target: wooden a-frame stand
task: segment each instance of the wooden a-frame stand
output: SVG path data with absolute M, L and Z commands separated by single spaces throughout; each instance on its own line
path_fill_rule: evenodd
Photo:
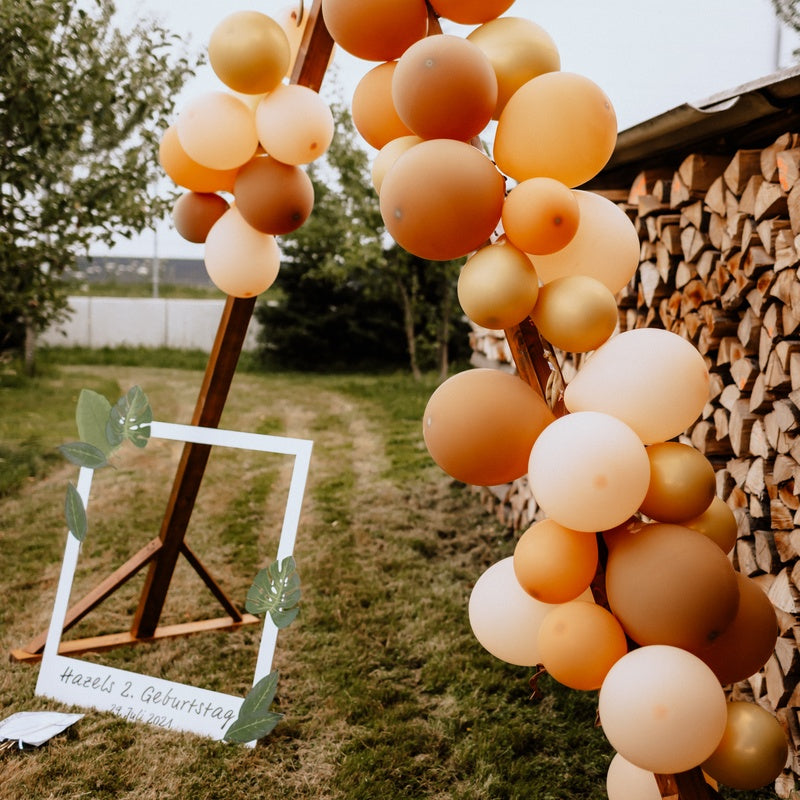
M 210 453 L 210 446 L 186 442 L 176 473 L 159 535 L 140 550 L 67 611 L 64 630 L 71 628 L 143 568 L 149 568 L 130 632 L 60 642 L 59 653 L 75 654 L 204 631 L 230 629 L 260 621 L 255 616 L 241 612 L 185 542 L 186 531 Z M 255 304 L 255 298 L 244 299 L 228 297 L 209 358 L 191 424 L 196 426 L 215 427 L 219 424 Z M 184 556 L 227 613 L 224 617 L 169 626 L 158 625 L 173 574 L 180 554 Z M 290 82 L 319 90 L 331 57 L 333 42 L 322 18 L 321 0 L 313 0 Z M 547 358 L 544 345 L 531 319 L 505 331 L 518 374 L 545 397 L 553 368 Z M 707 784 L 699 767 L 680 774 L 655 776 L 661 796 L 670 800 L 714 800 L 721 796 Z M 11 658 L 18 661 L 40 660 L 46 638 L 45 631 L 22 648 L 12 651 Z M 430 33 L 442 32 L 437 17 L 429 5 Z

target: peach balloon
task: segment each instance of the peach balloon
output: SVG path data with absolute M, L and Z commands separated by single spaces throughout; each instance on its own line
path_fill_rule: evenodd
M 514 0 L 431 0 L 431 6 L 437 14 L 458 23 L 470 25 L 482 23 L 500 16 L 505 11 L 513 4 Z
M 291 51 L 287 35 L 278 22 L 265 14 L 255 11 L 242 10 L 233 13 L 223 19 L 212 31 L 208 46 L 208 54 L 211 67 L 224 84 L 235 91 L 245 94 L 260 94 L 271 91 L 281 82 L 289 67 Z
M 333 138 L 335 125 L 332 113 L 326 101 L 316 92 L 304 85 L 280 85 L 260 102 L 255 113 L 255 126 L 258 138 L 266 153 L 278 160 L 291 165 L 307 164 L 321 157 L 328 149 Z
M 702 765 L 703 770 L 714 779 L 725 785 L 738 790 L 755 790 L 774 782 L 786 765 L 789 754 L 788 740 L 781 725 L 773 714 L 755 703 L 736 701 L 727 705 L 727 723 L 721 740 L 715 751 Z
M 676 525 L 654 522 L 629 538 L 616 542 L 608 557 L 605 586 L 610 609 L 620 621 L 628 636 L 641 645 L 666 644 L 697 652 L 714 642 L 734 620 L 739 602 L 739 591 L 736 574 L 729 560 L 713 542 L 698 532 Z
M 617 134 L 617 119 L 610 100 L 597 84 L 582 75 L 560 71 L 541 74 L 521 86 L 509 99 L 498 120 L 494 143 L 494 158 L 500 170 L 518 181 L 541 176 L 555 178 L 570 187 L 581 185 L 599 173 L 608 161 L 615 147 Z
M 538 600 L 548 603 L 564 603 L 575 599 L 589 587 L 596 572 L 598 561 L 598 551 L 596 537 L 592 534 L 571 530 L 550 519 L 543 519 L 534 523 L 523 533 L 518 541 L 513 554 L 515 575 L 523 589 Z
M 606 786 L 608 800 L 663 800 L 653 773 L 636 766 L 624 759 L 620 754 L 616 753 L 612 759 L 607 773 Z
M 524 475 L 530 450 L 539 434 L 553 419 L 552 412 L 539 394 L 519 377 L 489 368 L 465 370 L 450 377 L 436 389 L 429 399 L 423 416 L 423 435 L 426 446 L 433 460 L 450 476 L 465 483 L 475 485 L 494 485 L 509 482 Z
M 540 663 L 540 655 L 537 643 L 537 636 L 540 624 L 553 607 L 535 600 L 520 587 L 514 576 L 512 558 L 508 557 L 492 565 L 478 578 L 471 592 L 468 608 L 469 621 L 474 635 L 480 644 L 495 657 L 511 664 L 530 667 Z
M 253 156 L 259 143 L 252 112 L 245 102 L 230 93 L 215 91 L 203 94 L 188 103 L 177 119 L 176 128 L 179 141 L 189 158 L 204 166 L 218 170 L 232 169 L 241 166 Z
M 388 61 L 398 58 L 412 44 L 426 35 L 428 27 L 428 13 L 425 0 L 337 0 L 322 0 L 321 8 L 324 22 L 334 41 L 347 52 L 361 59 L 372 61 Z
M 568 352 L 586 352 L 596 349 L 611 337 L 618 323 L 618 310 L 615 298 L 604 284 L 589 276 L 576 275 L 559 278 L 541 287 L 536 305 L 531 312 L 531 317 L 542 336 L 555 347 Z
M 232 191 L 238 168 L 226 170 L 215 170 L 204 166 L 190 159 L 179 142 L 176 128 L 174 125 L 167 128 L 162 137 L 159 149 L 159 161 L 166 174 L 178 185 L 191 191 L 202 193 L 212 193 L 220 191 Z
M 539 290 L 538 278 L 532 264 L 524 253 L 507 241 L 504 236 L 493 243 L 482 248 L 469 258 L 460 273 L 457 286 L 459 302 L 467 317 L 480 326 L 491 329 L 504 329 L 519 323 L 530 314 L 536 302 Z
M 578 204 L 580 217 L 577 231 L 569 243 L 560 250 L 550 255 L 531 256 L 542 282 L 546 283 L 568 275 L 586 275 L 601 281 L 615 294 L 628 284 L 639 267 L 640 244 L 638 235 L 633 224 L 626 214 L 614 203 L 601 195 L 581 190 L 572 190 Z
M 257 231 L 247 224 L 236 208 L 232 206 L 214 225 L 209 232 L 205 245 L 205 266 L 211 280 L 219 289 L 231 296 L 245 298 L 257 295 L 269 288 L 277 277 L 280 264 L 280 251 L 274 237 Z
M 498 97 L 493 117 L 498 118 L 509 99 L 524 83 L 538 75 L 560 69 L 560 56 L 554 40 L 543 28 L 528 19 L 515 17 L 502 17 L 485 22 L 469 34 L 466 38 L 482 50 L 494 68 L 498 84 Z
M 410 46 L 399 59 L 392 80 L 392 97 L 400 119 L 414 133 L 426 139 L 449 138 L 467 141 L 478 135 L 490 121 L 497 101 L 497 80 L 491 64 L 480 48 L 465 39 L 454 35 L 438 34 L 423 39 Z
M 738 524 L 732 509 L 719 497 L 715 496 L 709 506 L 699 515 L 681 523 L 686 527 L 693 529 L 705 535 L 713 541 L 727 554 L 731 551 L 736 542 L 738 535 Z
M 566 387 L 564 401 L 569 411 L 597 411 L 615 416 L 635 430 L 645 444 L 669 440 L 686 430 L 700 414 L 708 398 L 709 374 L 704 359 L 691 343 L 677 334 L 653 327 L 626 331 L 615 336 L 594 352 Z
M 423 138 L 413 135 L 402 136 L 392 140 L 382 147 L 374 158 L 371 170 L 371 176 L 372 184 L 376 192 L 380 193 L 383 179 L 388 171 L 399 157 L 413 146 L 423 141 Z
M 579 531 L 599 531 L 614 527 L 628 519 L 638 508 L 646 492 L 649 481 L 649 464 L 644 446 L 634 432 L 621 421 L 609 415 L 595 412 L 578 412 L 561 417 L 544 429 L 536 441 L 530 454 L 528 474 L 531 491 L 544 512 L 561 525 Z
M 216 222 L 229 208 L 228 202 L 217 194 L 188 192 L 178 199 L 173 207 L 172 218 L 176 231 L 187 241 L 195 243 L 204 243 L 211 228 Z
M 351 108 L 353 122 L 358 132 L 369 145 L 378 150 L 394 139 L 413 134 L 399 116 L 392 98 L 392 80 L 397 64 L 394 60 L 379 65 L 370 70 L 360 79 L 353 93 Z
M 687 771 L 701 764 L 713 753 L 723 736 L 727 719 L 725 695 L 713 672 L 697 657 L 679 648 L 663 645 L 652 645 L 629 651 L 611 667 L 601 687 L 599 697 L 599 715 L 603 731 L 613 748 L 632 764 L 653 773 L 670 774 Z
M 578 202 L 573 192 L 563 184 L 551 178 L 540 177 L 522 181 L 509 192 L 503 205 L 502 220 L 505 233 L 516 246 L 533 255 L 546 255 L 560 250 L 570 242 L 578 230 L 580 214 Z
M 464 256 L 486 243 L 500 220 L 505 187 L 504 179 L 489 159 L 476 147 L 449 138 L 423 141 L 400 156 L 384 177 L 380 195 L 380 210 L 388 232 L 401 247 L 420 258 L 432 260 L 449 260 Z
M 660 522 L 679 523 L 697 516 L 707 509 L 715 496 L 716 478 L 713 466 L 703 454 L 687 444 L 672 441 L 652 444 L 647 449 L 651 471 L 650 486 L 639 510 L 645 515 Z
M 286 234 L 299 228 L 308 218 L 313 208 L 314 200 L 314 190 L 310 178 L 300 167 L 285 164 L 269 156 L 259 156 L 244 165 L 240 170 L 234 186 L 234 196 L 238 210 L 247 223 L 260 232 L 275 235 Z

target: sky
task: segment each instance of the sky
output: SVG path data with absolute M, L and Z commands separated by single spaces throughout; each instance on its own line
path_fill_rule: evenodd
M 769 0 L 517 0 L 503 16 L 525 17 L 539 24 L 550 34 L 559 49 L 562 70 L 584 74 L 600 86 L 612 101 L 621 131 L 684 103 L 697 102 L 795 63 L 791 52 L 800 45 L 797 36 L 778 23 Z M 255 10 L 278 18 L 283 10 L 301 7 L 299 0 L 134 0 L 117 0 L 118 24 L 122 29 L 138 16 L 154 17 L 185 40 L 193 50 L 205 52 L 212 30 L 224 18 L 237 10 Z M 133 240 L 123 240 L 110 252 L 119 256 L 174 258 L 203 258 L 203 246 L 183 241 L 167 220 L 154 231 L 148 231 Z M 352 57 L 337 47 L 335 58 L 338 81 L 323 83 L 322 94 L 339 91 L 347 103 L 360 77 L 376 64 Z M 177 100 L 177 112 L 192 98 L 209 91 L 225 89 L 207 64 L 187 84 Z M 473 28 L 444 24 L 444 32 L 465 35 Z M 92 251 L 97 255 L 108 253 L 108 248 Z

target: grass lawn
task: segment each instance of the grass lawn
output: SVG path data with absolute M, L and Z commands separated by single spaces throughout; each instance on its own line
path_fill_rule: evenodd
M 0 753 L 1 800 L 67 798 L 159 800 L 330 799 L 548 800 L 605 798 L 605 773 L 613 752 L 595 723 L 596 694 L 568 690 L 545 677 L 543 701 L 531 702 L 528 681 L 533 671 L 494 660 L 473 638 L 466 614 L 471 586 L 487 566 L 512 553 L 516 538 L 482 510 L 477 496 L 449 479 L 430 461 L 421 439 L 420 419 L 434 382 L 415 383 L 404 375 L 310 375 L 238 373 L 223 415 L 221 427 L 313 439 L 314 450 L 295 553 L 304 592 L 299 619 L 279 635 L 275 664 L 281 674 L 275 708 L 286 715 L 273 733 L 253 750 L 163 730 L 95 711 L 38 750 Z M 54 367 L 50 364 L 35 381 L 0 376 L 0 592 L 0 643 L 7 654 L 47 627 L 64 544 L 63 500 L 66 483 L 76 479 L 77 469 L 53 453 L 58 444 L 75 439 L 74 408 L 81 388 L 92 388 L 113 401 L 136 383 L 146 391 L 158 421 L 189 422 L 201 380 L 200 371 L 170 367 L 70 364 Z M 242 603 L 255 572 L 274 558 L 288 473 L 284 459 L 245 451 L 213 452 L 186 539 L 234 599 Z M 156 534 L 180 448 L 155 441 L 139 452 L 125 446 L 116 457 L 116 469 L 97 473 L 74 595 L 90 588 Z M 256 625 L 233 632 L 197 635 L 87 656 L 118 667 L 244 696 L 252 679 L 258 640 Z M 0 718 L 21 710 L 76 710 L 34 695 L 37 666 L 10 662 L 0 675 Z M 162 621 L 168 623 L 220 614 L 196 576 L 182 563 L 175 575 Z M 127 630 L 144 578 L 139 575 L 77 626 L 74 636 Z M 770 798 L 773 792 L 725 793 L 724 797 Z

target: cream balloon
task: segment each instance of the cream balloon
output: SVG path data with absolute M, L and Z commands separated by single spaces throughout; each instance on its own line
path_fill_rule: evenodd
M 614 203 L 598 194 L 582 190 L 572 190 L 578 203 L 580 218 L 577 231 L 569 243 L 553 254 L 531 256 L 541 281 L 546 284 L 560 277 L 571 275 L 586 275 L 594 278 L 605 284 L 612 293 L 617 293 L 629 282 L 639 266 L 640 244 L 638 235 L 633 224 L 626 214 Z
M 400 156 L 415 145 L 421 143 L 423 139 L 415 135 L 409 135 L 395 138 L 382 147 L 374 158 L 371 170 L 371 179 L 374 188 L 379 194 L 384 177 L 395 162 Z
M 608 800 L 663 800 L 653 773 L 631 764 L 617 752 L 612 759 L 607 773 L 606 786 Z
M 612 338 L 595 351 L 568 385 L 563 396 L 568 411 L 594 411 L 609 414 L 623 421 L 635 431 L 645 444 L 666 441 L 682 433 L 699 415 L 708 399 L 709 375 L 704 359 L 691 343 L 676 334 L 661 329 L 644 328 L 626 331 Z
M 546 514 L 564 527 L 580 531 L 600 531 L 615 527 L 629 518 L 638 508 L 647 491 L 650 471 L 648 458 L 643 444 L 634 431 L 623 422 L 608 414 L 586 411 L 566 415 L 557 419 L 542 431 L 531 450 L 528 473 L 532 493 Z
M 650 645 L 630 651 L 612 666 L 603 682 L 599 696 L 599 715 L 603 731 L 613 748 L 632 764 L 653 773 L 670 774 L 687 771 L 703 763 L 715 750 L 723 736 L 727 720 L 726 699 L 722 688 L 713 672 L 698 658 L 682 649 L 666 645 Z
M 257 231 L 247 224 L 236 208 L 232 207 L 213 225 L 206 238 L 204 258 L 206 269 L 213 283 L 226 294 L 243 298 L 255 296 L 269 288 L 277 277 L 280 264 L 280 252 L 274 236 Z

